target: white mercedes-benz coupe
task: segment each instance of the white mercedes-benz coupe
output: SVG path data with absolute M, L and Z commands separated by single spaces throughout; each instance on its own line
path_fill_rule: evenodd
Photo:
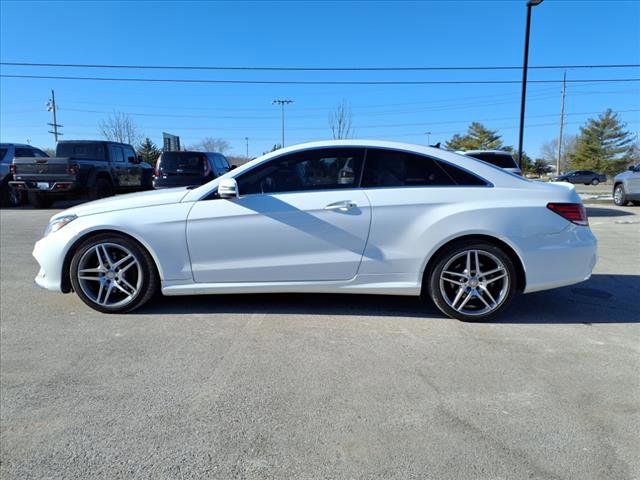
M 127 312 L 146 304 L 158 289 L 165 295 L 294 292 L 353 293 L 429 296 L 444 314 L 462 320 L 484 320 L 504 309 L 516 292 L 533 292 L 577 283 L 589 278 L 596 261 L 596 240 L 588 226 L 586 212 L 573 186 L 530 181 L 471 157 L 423 146 L 377 141 L 342 140 L 310 143 L 282 149 L 262 156 L 202 186 L 130 194 L 83 204 L 54 215 L 33 253 L 41 268 L 35 282 L 46 289 L 67 293 L 73 291 L 89 306 L 104 313 Z

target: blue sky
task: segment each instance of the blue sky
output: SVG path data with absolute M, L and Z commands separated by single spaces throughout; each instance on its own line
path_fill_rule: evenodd
M 1 2 L 0 57 L 4 62 L 242 66 L 455 66 L 522 65 L 525 1 L 477 2 L 208 2 Z M 135 83 L 2 78 L 0 82 L 0 140 L 31 143 L 45 148 L 54 145 L 46 123 L 52 120 L 44 105 L 54 88 L 65 139 L 99 138 L 97 124 L 113 110 L 129 113 L 145 134 L 160 144 L 162 130 L 177 134 L 187 146 L 206 136 L 226 139 L 232 146 L 232 154 L 244 155 L 247 135 L 251 157 L 258 155 L 280 141 L 280 111 L 270 103 L 275 98 L 291 98 L 296 102 L 287 108 L 286 144 L 330 138 L 327 116 L 344 98 L 351 106 L 356 137 L 426 143 L 425 131 L 431 131 L 430 142 L 444 141 L 476 120 L 500 131 L 506 144 L 517 144 L 520 85 L 214 85 Z M 547 0 L 533 11 L 530 65 L 640 63 L 640 2 Z M 520 80 L 521 71 L 425 72 L 228 72 L 49 69 L 1 66 L 1 74 L 81 75 L 86 76 L 275 80 Z M 565 133 L 576 133 L 584 120 L 609 107 L 619 111 L 633 133 L 640 131 L 640 82 L 616 83 L 568 84 Z M 557 136 L 561 84 L 529 84 L 524 150 L 536 156 L 542 143 Z M 640 68 L 567 71 L 568 80 L 640 78 Z M 530 79 L 561 79 L 563 71 L 530 71 Z

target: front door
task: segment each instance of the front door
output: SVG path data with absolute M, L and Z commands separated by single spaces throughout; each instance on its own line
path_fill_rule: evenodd
M 237 179 L 241 198 L 204 200 L 196 203 L 190 212 L 187 224 L 187 238 L 194 280 L 201 283 L 244 282 L 336 281 L 351 279 L 356 275 L 366 243 L 371 219 L 371 211 L 367 197 L 357 186 L 362 164 L 362 149 L 323 149 L 283 156 L 242 174 Z

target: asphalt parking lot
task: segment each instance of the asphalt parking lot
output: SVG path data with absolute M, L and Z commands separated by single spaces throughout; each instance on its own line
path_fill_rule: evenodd
M 599 240 L 599 262 L 590 281 L 557 290 L 518 297 L 504 317 L 487 324 L 462 323 L 442 317 L 433 306 L 405 297 L 313 295 L 270 295 L 160 298 L 135 314 L 110 316 L 91 311 L 74 296 L 48 293 L 31 286 L 37 267 L 30 252 L 54 210 L 3 210 L 0 214 L 0 476 L 4 479 L 53 478 L 321 478 L 640 479 L 640 207 L 589 206 L 591 227 Z

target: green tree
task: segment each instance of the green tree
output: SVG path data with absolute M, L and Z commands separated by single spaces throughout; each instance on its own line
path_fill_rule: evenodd
M 143 159 L 147 163 L 153 165 L 161 154 L 160 150 L 151 139 L 147 137 L 139 146 L 137 152 Z
M 569 156 L 570 168 L 575 169 L 591 170 L 611 175 L 623 170 L 629 161 L 633 150 L 633 136 L 629 131 L 625 130 L 626 124 L 621 121 L 616 113 L 609 109 L 596 118 L 588 119 L 584 126 L 580 128 L 580 133 L 577 137 L 575 151 Z
M 444 144 L 448 150 L 473 150 L 477 149 L 492 150 L 508 150 L 504 146 L 500 136 L 496 130 L 490 130 L 480 123 L 476 122 L 472 122 L 464 135 L 456 134 L 448 141 Z

